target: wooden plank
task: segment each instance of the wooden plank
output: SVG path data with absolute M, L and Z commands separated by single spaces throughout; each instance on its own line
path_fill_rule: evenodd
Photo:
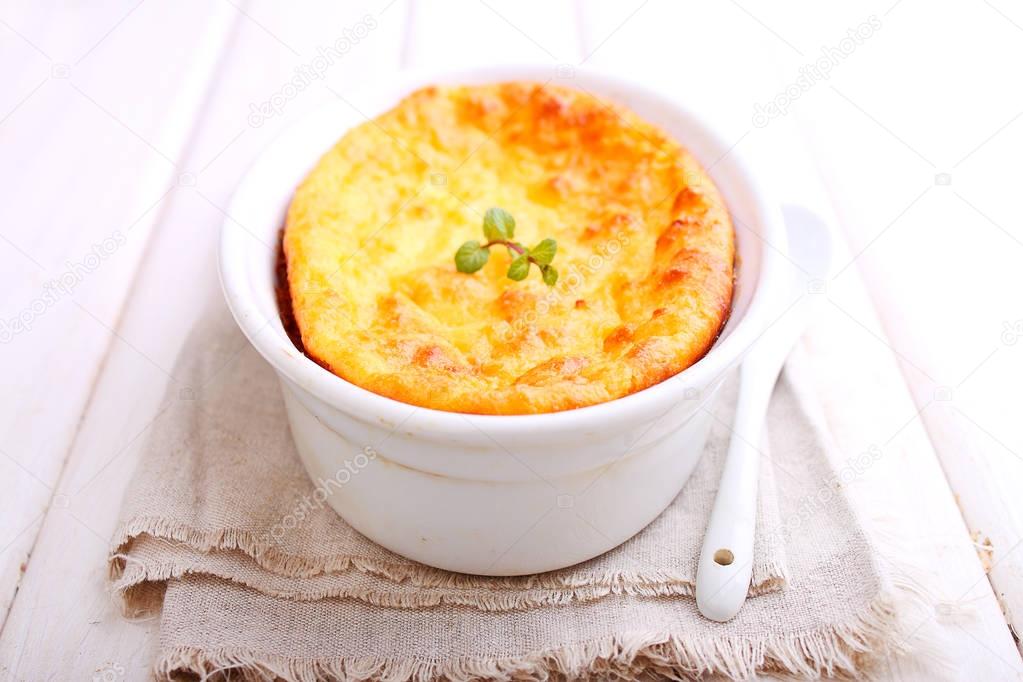
M 883 16 L 885 28 L 814 97 L 806 99 L 795 113 L 812 124 L 805 127 L 812 145 L 820 151 L 822 172 L 839 209 L 854 254 L 840 279 L 859 269 L 866 280 L 888 337 L 901 356 L 901 366 L 949 483 L 956 496 L 1007 619 L 1018 637 L 1023 630 L 1023 517 L 1018 491 L 1023 488 L 1023 426 L 1019 421 L 1017 389 L 1011 378 L 1023 376 L 1023 359 L 1018 342 L 1023 336 L 1023 313 L 1019 301 L 1023 275 L 1018 265 L 1023 249 L 1015 191 L 1023 177 L 1014 152 L 1023 142 L 1023 94 L 1018 89 L 994 87 L 1023 56 L 1018 25 L 1023 16 L 983 4 L 960 11 L 943 8 L 932 13 L 906 2 Z M 954 29 L 964 42 L 952 57 L 939 36 Z M 890 96 L 912 77 L 914 95 L 895 107 Z M 909 35 L 916 41 L 912 53 L 927 69 L 913 69 L 902 56 Z M 916 30 L 923 19 L 933 28 L 924 35 Z M 983 80 L 972 77 L 983 68 Z
M 436 2 L 415 4 L 406 49 L 406 65 L 413 68 L 462 68 L 484 64 L 523 63 L 569 64 L 578 61 L 580 52 L 576 6 L 567 0 L 536 3 L 487 0 L 443 0 Z
M 588 3 L 582 22 L 584 62 L 590 65 L 647 83 L 661 91 L 674 93 L 681 103 L 698 111 L 713 111 L 715 126 L 722 136 L 737 142 L 751 133 L 751 107 L 745 96 L 752 84 L 760 81 L 773 70 L 768 59 L 753 56 L 763 51 L 788 49 L 732 4 L 711 7 L 691 2 L 676 3 L 658 0 L 628 0 L 624 2 L 603 1 Z M 727 25 L 727 44 L 722 41 L 722 25 Z
M 974 612 L 974 617 L 942 625 L 949 635 L 948 656 L 962 665 L 956 679 L 1001 679 L 1023 667 L 948 486 L 934 456 L 934 451 L 895 360 L 921 346 L 889 342 L 854 267 L 829 286 L 824 314 L 804 341 L 819 378 L 818 392 L 841 452 L 848 458 L 880 446 L 883 458 L 853 482 L 853 494 L 898 535 L 911 539 L 916 559 L 938 591 L 957 607 Z M 794 8 L 757 8 L 755 17 L 729 3 L 699 7 L 699 22 L 692 21 L 694 7 L 676 3 L 591 3 L 583 24 L 584 51 L 618 28 L 590 61 L 603 67 L 637 74 L 699 107 L 709 109 L 723 133 L 741 141 L 737 148 L 755 160 L 781 200 L 806 205 L 822 215 L 832 215 L 824 187 L 808 165 L 792 115 L 779 115 L 758 126 L 753 118 L 756 103 L 770 102 L 800 75 L 800 69 L 817 57 L 822 35 L 834 35 L 836 45 L 849 29 L 869 19 L 869 11 L 856 7 L 828 10 L 830 16 L 796 15 Z M 934 673 L 921 658 L 892 664 L 890 679 L 933 679 Z M 888 173 L 867 172 L 883 157 L 864 152 L 863 163 L 845 169 L 850 178 L 868 177 L 873 189 L 891 180 Z M 843 140 L 841 153 L 862 144 L 861 139 L 847 134 L 846 119 L 826 129 L 828 140 Z M 856 199 L 875 195 L 861 187 L 847 187 L 840 193 L 857 206 L 871 205 Z M 905 251 L 897 268 L 889 262 L 890 272 L 906 272 L 907 264 L 924 260 Z M 886 297 L 888 301 L 936 300 L 919 288 L 904 298 Z M 867 42 L 840 69 L 855 70 L 853 59 L 868 53 Z M 826 85 L 817 84 L 797 102 L 811 101 Z M 848 154 L 824 151 L 817 159 L 850 158 Z M 839 267 L 853 258 L 843 244 Z M 876 66 L 885 68 L 896 57 L 890 54 Z M 958 383 L 969 370 L 968 366 L 954 376 Z M 823 136 L 814 140 L 814 150 L 823 147 Z M 905 315 L 905 311 L 888 306 L 893 315 Z M 983 366 L 969 381 L 980 381 Z M 932 260 L 936 268 L 950 261 Z
M 87 679 L 104 672 L 113 679 L 146 679 L 154 657 L 156 623 L 124 622 L 105 590 L 105 557 L 122 496 L 148 425 L 159 416 L 164 389 L 176 380 L 169 375 L 178 348 L 207 301 L 221 297 L 214 262 L 222 209 L 249 163 L 278 131 L 332 94 L 318 82 L 290 97 L 284 86 L 296 76 L 295 68 L 310 67 L 318 47 L 330 45 L 372 13 L 377 26 L 325 71 L 324 79 L 337 86 L 356 86 L 396 67 L 405 19 L 403 1 L 382 10 L 386 2 L 322 3 L 298 13 L 270 0 L 245 5 L 243 14 L 227 3 L 196 3 L 202 13 L 176 19 L 177 5 L 156 5 L 152 22 L 134 25 L 127 20 L 107 40 L 120 36 L 126 45 L 170 45 L 153 51 L 172 70 L 185 65 L 166 56 L 179 54 L 175 41 L 185 41 L 194 28 L 225 20 L 236 23 L 237 31 L 226 51 L 205 63 L 206 74 L 216 76 L 193 140 L 180 164 L 185 181 L 167 200 L 136 279 L 119 285 L 133 295 L 119 318 L 117 309 L 89 308 L 98 320 L 76 312 L 80 324 L 114 328 L 118 336 L 104 364 L 23 580 L 0 638 L 0 677 L 18 679 Z M 145 91 L 138 104 L 156 109 L 173 105 L 174 93 Z M 60 369 L 36 377 L 41 394 L 60 390 Z M 251 107 L 272 103 L 270 114 L 255 127 Z M 122 202 L 142 201 L 131 186 L 121 182 Z M 98 359 L 81 358 L 82 366 L 97 369 Z M 73 189 L 70 171 L 57 187 Z M 128 53 L 109 56 L 128 62 Z M 89 205 L 79 202 L 79 214 Z
M 220 50 L 233 17 L 224 11 L 197 13 L 198 3 L 173 4 L 154 0 L 141 7 L 131 3 L 109 3 L 90 12 L 62 9 L 56 17 L 33 6 L 7 7 L 0 13 L 0 57 L 7 85 L 0 94 L 0 170 L 5 180 L 4 220 L 0 232 L 0 343 L 5 391 L 0 398 L 0 477 L 9 484 L 0 504 L 0 623 L 6 615 L 105 354 L 113 338 L 108 327 L 117 320 L 156 221 L 180 173 L 175 166 L 188 139 L 208 83 L 210 58 Z

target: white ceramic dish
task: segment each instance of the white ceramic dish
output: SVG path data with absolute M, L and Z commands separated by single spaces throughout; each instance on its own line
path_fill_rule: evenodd
M 226 299 L 243 333 L 279 374 L 295 444 L 311 477 L 331 506 L 359 531 L 390 550 L 428 565 L 460 572 L 493 575 L 517 575 L 557 569 L 591 558 L 625 541 L 654 519 L 681 490 L 702 453 L 710 424 L 707 408 L 724 378 L 767 324 L 769 291 L 786 241 L 776 207 L 767 202 L 735 150 L 710 130 L 707 123 L 671 99 L 625 81 L 585 69 L 565 73 L 543 66 L 506 66 L 454 72 L 409 73 L 352 98 L 362 113 L 340 101 L 316 112 L 277 139 L 249 171 L 234 196 L 221 237 L 220 272 Z M 384 112 L 415 88 L 438 83 L 485 83 L 507 80 L 552 81 L 578 87 L 625 105 L 672 134 L 710 169 L 733 214 L 737 216 L 737 285 L 731 316 L 717 343 L 703 359 L 674 378 L 615 401 L 565 412 L 519 416 L 476 416 L 418 408 L 374 394 L 333 375 L 297 351 L 285 333 L 275 299 L 275 246 L 293 190 L 318 159 L 349 128 Z

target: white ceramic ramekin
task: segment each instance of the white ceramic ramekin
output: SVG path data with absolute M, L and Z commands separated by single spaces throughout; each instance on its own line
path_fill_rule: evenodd
M 768 323 L 768 292 L 786 242 L 776 207 L 767 203 L 730 143 L 713 134 L 706 123 L 670 99 L 633 84 L 586 69 L 561 70 L 539 66 L 510 66 L 463 71 L 404 74 L 355 98 L 359 112 L 342 101 L 318 111 L 276 139 L 247 174 L 232 200 L 221 238 L 220 273 L 226 299 L 243 333 L 279 374 L 295 443 L 307 470 L 332 507 L 352 526 L 386 548 L 431 566 L 473 574 L 512 575 L 541 572 L 571 565 L 602 553 L 631 537 L 657 516 L 681 490 L 703 451 L 710 424 L 707 410 L 725 376 Z M 731 316 L 719 340 L 703 359 L 674 378 L 624 398 L 571 411 L 525 416 L 477 416 L 418 408 L 374 394 L 333 375 L 297 351 L 282 327 L 275 298 L 275 246 L 292 191 L 319 158 L 349 128 L 384 112 L 415 88 L 436 83 L 483 83 L 509 80 L 560 82 L 624 104 L 676 137 L 708 167 L 737 220 L 737 285 Z

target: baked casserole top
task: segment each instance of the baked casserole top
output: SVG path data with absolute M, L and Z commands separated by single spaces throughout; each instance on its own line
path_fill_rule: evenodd
M 662 382 L 699 360 L 713 344 L 729 313 L 733 287 L 734 231 L 721 195 L 696 159 L 668 135 L 627 109 L 573 88 L 520 82 L 480 86 L 429 87 L 413 93 L 388 112 L 349 131 L 319 162 L 297 190 L 288 211 L 283 240 L 289 298 L 306 354 L 337 375 L 375 393 L 418 406 L 465 413 L 516 414 L 554 412 L 605 402 Z M 516 218 L 515 239 L 530 245 L 547 236 L 557 240 L 558 284 L 549 288 L 537 275 L 518 282 L 504 276 L 512 257 L 502 248 L 493 248 L 490 264 L 473 274 L 458 273 L 452 256 L 466 239 L 478 236 L 482 216 L 489 207 L 502 207 Z

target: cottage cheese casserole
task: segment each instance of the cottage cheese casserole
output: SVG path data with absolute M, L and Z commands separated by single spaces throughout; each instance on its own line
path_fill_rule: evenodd
M 328 370 L 365 389 L 409 404 L 450 411 L 487 414 L 546 413 L 593 405 L 634 393 L 679 373 L 709 351 L 728 315 L 733 290 L 734 230 L 721 196 L 699 162 L 674 140 L 627 109 L 574 89 L 520 82 L 482 86 L 429 87 L 413 93 L 388 112 L 349 131 L 317 164 L 296 192 L 288 210 L 283 240 L 289 300 L 305 352 Z M 479 237 L 483 212 L 496 205 L 516 217 L 516 240 L 529 245 L 549 236 L 557 240 L 559 281 L 550 288 L 535 273 L 519 283 L 504 276 L 511 258 L 502 248 L 494 248 L 488 265 L 475 274 L 457 273 L 452 255 L 465 240 Z

